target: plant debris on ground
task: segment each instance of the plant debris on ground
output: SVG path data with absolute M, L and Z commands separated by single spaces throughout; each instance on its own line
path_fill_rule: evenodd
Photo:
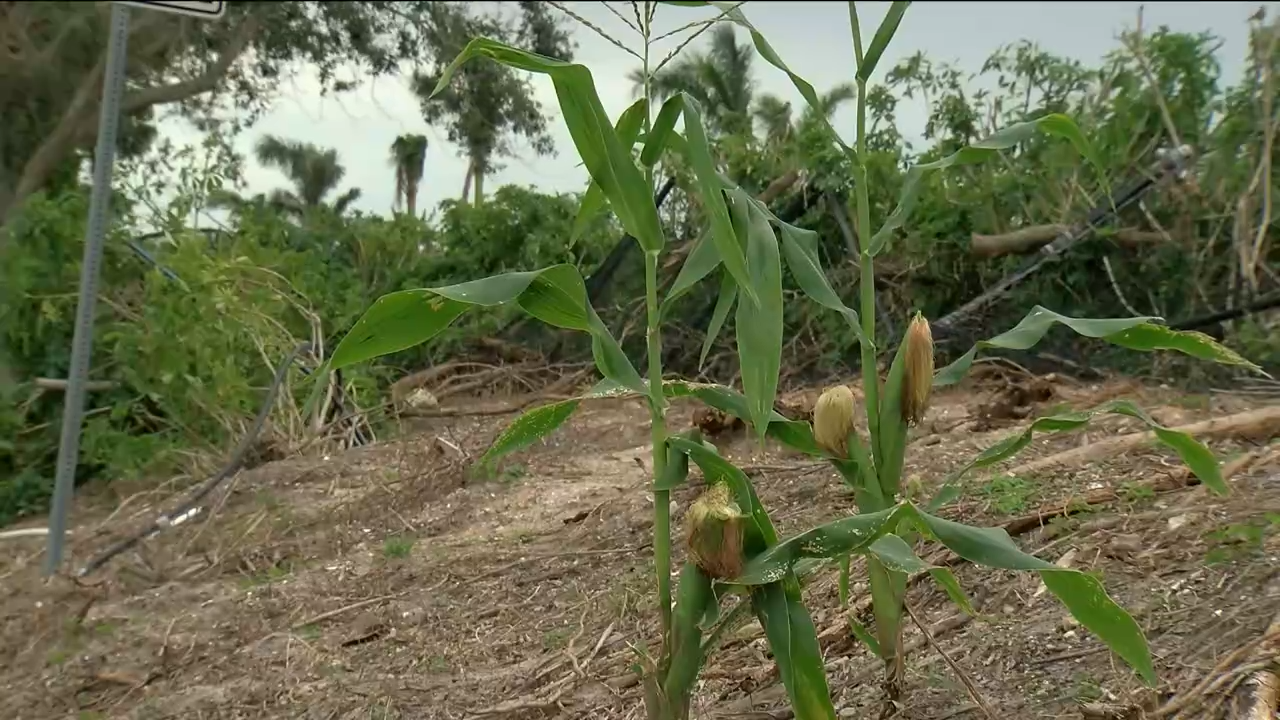
M 39 577 L 43 539 L 11 539 L 0 545 L 0 683 L 9 717 L 238 717 L 287 718 L 642 717 L 635 652 L 658 639 L 653 597 L 647 413 L 639 398 L 588 402 L 559 433 L 489 469 L 474 463 L 508 419 L 486 414 L 413 419 L 400 438 L 330 456 L 302 454 L 243 471 L 212 496 L 199 520 L 162 533 L 84 579 Z M 1168 428 L 1253 411 L 1251 423 L 1200 436 L 1222 458 L 1231 493 L 1222 499 L 1204 491 L 1168 451 L 1151 444 L 1125 445 L 1118 454 L 1084 452 L 1035 468 L 1039 460 L 1146 430 L 1130 417 L 1106 417 L 1084 431 L 1037 437 L 1017 465 L 968 475 L 960 499 L 940 512 L 969 524 L 1006 527 L 1022 548 L 1054 563 L 1101 574 L 1117 601 L 1134 614 L 1151 643 L 1161 684 L 1149 690 L 1045 592 L 1037 576 L 975 568 L 937 551 L 926 560 L 952 565 L 978 616 L 964 615 L 931 583 L 912 583 L 906 603 L 930 637 L 907 625 L 907 718 L 982 716 L 951 665 L 958 666 L 988 707 L 1008 717 L 1232 717 L 1280 651 L 1280 566 L 1275 562 L 1280 543 L 1280 407 L 1254 397 L 1215 395 L 1192 403 L 1170 390 L 1110 382 L 1090 386 L 1060 377 L 1033 380 L 1045 411 L 1092 407 L 1119 393 L 1131 397 Z M 1012 394 L 1009 381 L 978 376 L 961 387 L 941 392 L 913 436 L 904 485 L 915 500 L 926 503 L 944 475 L 976 452 L 1025 427 L 1026 420 L 979 411 Z M 851 513 L 854 502 L 830 467 L 769 445 L 763 452 L 741 427 L 728 423 L 714 442 L 750 475 L 784 535 Z M 752 620 L 726 633 L 701 678 L 693 717 L 784 716 L 785 697 L 758 626 Z M 806 585 L 840 716 L 860 717 L 877 709 L 879 661 L 854 639 L 838 608 L 835 564 Z M 79 562 L 174 503 L 177 495 L 159 490 L 80 500 L 69 552 Z M 671 494 L 676 527 L 703 483 L 695 470 L 689 485 Z M 695 405 L 680 401 L 671 409 L 672 428 L 692 426 Z M 807 388 L 782 399 L 790 408 L 811 408 L 817 392 Z M 866 588 L 854 585 L 852 612 L 866 611 Z

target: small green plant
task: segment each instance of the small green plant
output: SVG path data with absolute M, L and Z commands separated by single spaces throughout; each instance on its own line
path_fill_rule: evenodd
M 1081 673 L 1077 673 L 1074 678 L 1074 687 L 1073 696 L 1076 701 L 1082 703 L 1095 702 L 1103 698 L 1104 694 L 1102 687 L 1097 681 L 1087 674 Z
M 384 542 L 383 551 L 384 557 L 391 559 L 402 559 L 409 556 L 415 542 L 414 538 L 401 536 L 388 537 Z
M 1036 494 L 1036 487 L 1023 478 L 1007 475 L 999 475 L 990 480 L 982 487 L 982 494 L 987 497 L 993 509 L 1001 514 L 1008 515 L 1019 513 L 1025 511 L 1029 502 Z
M 544 632 L 542 643 L 545 650 L 558 650 L 564 648 L 572 637 L 572 632 L 567 629 L 561 628 Z
M 1136 482 L 1128 482 L 1122 485 L 1120 494 L 1127 502 L 1134 503 L 1153 499 L 1156 494 L 1155 489 L 1148 484 Z
M 1223 564 L 1253 556 L 1260 552 L 1267 536 L 1275 531 L 1280 524 L 1280 513 L 1266 513 L 1262 516 L 1243 523 L 1232 523 L 1207 533 L 1205 537 L 1210 547 L 1205 556 L 1205 564 L 1214 565 Z
M 460 65 L 481 58 L 550 77 L 573 143 L 591 178 L 575 228 L 610 209 L 644 252 L 647 370 L 642 377 L 591 305 L 577 267 L 564 264 L 450 285 L 391 293 L 377 300 L 335 349 L 328 366 L 334 370 L 418 345 L 438 335 L 470 308 L 514 305 L 546 324 L 588 334 L 602 380 L 585 395 L 532 409 L 511 423 L 480 460 L 485 464 L 541 440 L 562 425 L 584 401 L 607 396 L 636 395 L 645 398 L 651 418 L 654 578 L 660 629 L 657 657 L 639 651 L 646 705 L 650 720 L 686 719 L 699 671 L 725 631 L 750 611 L 763 629 L 798 720 L 835 718 L 817 634 L 801 593 L 801 579 L 830 562 L 838 565 L 846 604 L 852 555 L 865 556 L 873 605 L 874 633 L 851 619 L 851 630 L 884 660 L 887 699 L 899 700 L 903 677 L 902 617 L 908 576 L 925 572 L 967 611 L 970 606 L 950 569 L 928 565 L 912 549 L 916 539 L 936 540 L 966 560 L 993 568 L 1036 572 L 1082 626 L 1095 633 L 1148 683 L 1156 682 L 1151 656 L 1138 623 L 1109 597 L 1098 578 L 1024 554 L 1002 529 L 967 526 L 932 514 L 956 495 L 964 474 L 1014 457 L 1038 433 L 1078 430 L 1099 413 L 1118 413 L 1142 420 L 1213 491 L 1226 492 L 1215 457 L 1186 434 L 1164 428 L 1131 403 L 1117 401 L 1089 411 L 1048 416 L 984 451 L 949 476 L 926 508 L 903 499 L 900 485 L 908 430 L 927 410 L 931 389 L 962 380 L 981 349 L 1030 349 L 1055 325 L 1137 351 L 1172 350 L 1225 364 L 1257 367 L 1202 334 L 1171 330 L 1150 317 L 1097 320 L 1068 317 L 1037 306 L 1013 329 L 980 343 L 935 374 L 929 323 L 917 313 L 883 378 L 877 365 L 874 259 L 886 249 L 911 212 L 925 173 L 983 161 L 1040 134 L 1065 138 L 1099 170 L 1094 151 L 1071 118 L 1055 113 L 1018 124 L 907 173 L 897 204 L 874 231 L 867 182 L 867 83 L 910 3 L 895 1 L 869 42 L 865 43 L 854 2 L 848 5 L 854 46 L 858 120 L 856 143 L 850 147 L 818 113 L 830 145 L 839 150 L 854 181 L 859 248 L 860 312 L 847 306 L 830 285 L 820 262 L 816 233 L 784 222 L 717 169 L 700 104 L 685 92 L 672 94 L 653 116 L 651 102 L 650 30 L 658 2 L 637 3 L 638 30 L 644 41 L 644 96 L 610 123 L 587 66 L 543 57 L 485 38 L 475 38 L 441 75 L 435 93 L 443 91 Z M 853 491 L 859 513 L 784 539 L 779 537 L 748 476 L 693 431 L 669 433 L 665 412 L 670 399 L 689 396 L 746 421 L 761 444 L 767 437 L 833 464 Z M 809 299 L 840 315 L 861 350 L 866 438 L 855 429 L 856 397 L 844 386 L 827 390 L 812 423 L 787 419 L 774 411 L 784 337 L 783 267 Z M 703 348 L 709 348 L 733 311 L 743 392 L 719 385 L 663 379 L 662 318 L 672 303 L 715 272 L 721 289 Z M 670 151 L 693 171 L 696 199 L 708 219 L 665 297 L 659 298 L 659 271 L 667 241 L 654 199 L 653 166 Z M 792 72 L 737 6 L 731 3 L 673 2 L 664 4 L 717 9 L 713 22 L 730 22 L 746 29 L 759 56 L 789 77 L 811 107 L 820 105 L 813 86 Z M 691 462 L 700 468 L 709 487 L 685 513 L 686 562 L 674 573 L 669 492 L 685 483 Z M 722 601 L 731 594 L 742 600 L 721 617 Z

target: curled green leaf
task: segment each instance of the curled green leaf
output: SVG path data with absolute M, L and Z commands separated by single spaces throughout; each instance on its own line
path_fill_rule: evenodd
M 784 328 L 781 262 L 777 240 L 766 216 L 753 205 L 744 191 L 736 187 L 730 193 L 736 207 L 746 212 L 746 256 L 749 281 L 758 298 L 756 304 L 738 302 L 735 323 L 743 389 L 748 402 L 751 424 L 762 442 L 767 433 L 776 397 L 780 370 Z
M 1002 569 L 1036 571 L 1049 589 L 1081 624 L 1095 634 L 1134 669 L 1150 685 L 1155 685 L 1156 677 L 1149 649 L 1141 629 L 1131 616 L 1108 595 L 1098 579 L 1082 572 L 1061 568 L 1021 551 L 1003 529 L 971 527 L 926 514 L 917 512 L 920 524 L 944 545 L 961 557 L 976 564 Z
M 453 75 L 462 64 L 476 57 L 486 57 L 510 67 L 547 75 L 554 84 L 564 120 L 576 148 L 593 181 L 598 183 L 626 231 L 637 239 L 646 251 L 658 252 L 666 242 L 650 186 L 631 155 L 632 144 L 624 144 L 610 122 L 597 92 L 591 72 L 585 65 L 555 59 L 524 51 L 487 38 L 474 38 L 443 72 L 432 97 L 447 87 Z
M 735 501 L 746 514 L 748 520 L 744 536 L 744 553 L 748 556 L 754 555 L 777 542 L 777 534 L 767 512 L 760 502 L 749 479 L 743 471 L 702 443 L 696 443 L 684 438 L 670 438 L 670 446 L 688 455 L 701 469 L 707 483 L 725 482 L 733 492 Z
M 809 82 L 791 70 L 764 36 L 747 18 L 739 6 L 743 3 L 723 2 L 708 3 L 722 11 L 724 17 L 747 30 L 758 54 L 768 63 L 786 74 L 796 89 L 815 112 L 814 116 L 822 125 L 831 140 L 840 146 L 846 155 L 852 159 L 857 157 L 856 151 L 841 138 L 829 121 L 827 109 L 814 88 Z
M 976 613 L 956 578 L 949 568 L 931 565 L 916 555 L 909 544 L 897 534 L 886 534 L 876 539 L 867 550 L 887 568 L 904 574 L 928 573 L 953 603 L 960 607 L 966 614 L 975 615 Z
M 589 303 L 584 283 L 576 267 L 565 263 L 539 270 L 503 274 L 455 285 L 390 293 L 378 299 L 339 343 L 329 361 L 329 369 L 334 370 L 419 345 L 438 334 L 471 306 L 496 306 L 514 302 L 530 315 L 553 326 L 585 332 L 590 335 L 597 365 L 606 378 L 641 393 L 645 387 L 639 375 Z
M 570 233 L 569 244 L 574 245 L 594 220 L 607 206 L 607 198 L 597 182 L 591 181 L 584 195 Z M 634 145 L 640 133 L 647 115 L 647 101 L 642 97 L 622 113 L 615 125 L 615 131 L 623 145 L 628 148 Z
M 676 134 L 674 130 L 675 123 L 683 112 L 683 95 L 678 94 L 666 99 L 652 125 L 652 128 L 646 137 L 641 155 L 641 163 L 648 167 L 654 166 L 671 143 L 672 139 Z
M 1164 427 L 1145 411 L 1128 401 L 1117 400 L 1087 411 L 1058 414 L 1039 418 L 1020 433 L 1008 437 L 982 451 L 973 459 L 947 477 L 947 484 L 956 483 L 971 470 L 990 466 L 1014 456 L 1031 443 L 1034 434 L 1075 431 L 1085 426 L 1097 415 L 1108 413 L 1120 414 L 1138 419 L 1152 429 L 1158 441 L 1173 450 L 1203 484 L 1219 495 L 1228 493 L 1217 459 L 1207 447 L 1186 433 Z
M 716 304 L 707 330 L 705 335 L 699 359 L 699 370 L 705 365 L 706 359 L 735 302 L 737 295 L 737 286 L 732 277 L 727 272 L 722 274 L 720 287 Z
M 961 357 L 935 373 L 933 387 L 941 387 L 953 384 L 962 379 L 971 367 L 979 350 L 985 348 L 1024 350 L 1034 347 L 1055 324 L 1060 324 L 1085 337 L 1099 338 L 1116 345 L 1142 351 L 1171 350 L 1221 364 L 1239 366 L 1262 373 L 1259 367 L 1202 333 L 1176 330 L 1150 322 L 1159 318 L 1145 317 L 1101 319 L 1075 318 L 1062 315 L 1037 305 L 1012 329 L 990 339 L 980 341 Z
M 864 340 L 858 313 L 843 303 L 829 283 L 817 252 L 817 233 L 799 228 L 784 222 L 776 221 L 781 235 L 783 249 L 791 275 L 809 299 L 842 315 L 853 334 L 860 342 Z
M 750 421 L 750 411 L 746 397 L 737 391 L 722 385 L 673 380 L 664 382 L 664 394 L 670 398 L 694 396 L 710 406 L 746 421 Z M 809 422 L 790 420 L 773 410 L 769 416 L 768 434 L 789 447 L 811 456 L 825 456 L 824 451 L 816 444 Z
M 505 455 L 527 447 L 555 431 L 575 412 L 581 401 L 577 399 L 572 399 L 541 406 L 524 413 L 504 429 L 482 457 L 479 463 L 488 464 Z
M 688 143 L 687 147 L 688 159 L 696 179 L 700 195 L 710 219 L 711 237 L 720 259 L 752 304 L 760 302 L 752 286 L 743 249 L 735 233 L 727 204 L 721 192 L 721 184 L 710 149 L 703 122 L 701 108 L 695 99 L 685 95 L 683 101 L 683 112 Z
M 705 232 L 697 237 L 662 305 L 664 314 L 673 303 L 719 266 L 721 261 L 719 253 L 714 240 Z

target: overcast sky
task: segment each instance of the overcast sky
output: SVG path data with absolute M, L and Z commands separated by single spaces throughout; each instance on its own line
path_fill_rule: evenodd
M 423 133 L 430 141 L 418 207 L 430 210 L 442 199 L 460 195 L 466 164 L 441 131 L 422 123 L 418 102 L 400 79 L 387 79 L 340 98 L 321 98 L 314 79 L 304 74 L 286 88 L 272 112 L 238 140 L 240 149 L 247 154 L 263 132 L 337 148 L 347 172 L 345 187 L 355 185 L 364 192 L 357 208 L 386 215 L 392 205 L 393 177 L 388 164 L 388 146 L 399 133 Z M 916 2 L 910 7 L 873 81 L 903 58 L 922 50 L 933 61 L 949 61 L 972 73 L 1000 46 L 1027 39 L 1047 51 L 1092 63 L 1118 47 L 1119 32 L 1136 24 L 1139 2 Z M 765 34 L 784 61 L 821 91 L 851 78 L 853 67 L 846 2 L 771 2 L 757 1 L 744 4 L 745 15 Z M 1164 24 L 1176 31 L 1211 32 L 1225 40 L 1218 56 L 1228 83 L 1240 78 L 1248 33 L 1247 19 L 1261 4 L 1256 2 L 1159 2 L 1145 4 L 1144 25 L 1148 30 Z M 489 190 L 508 183 L 532 185 L 546 191 L 579 191 L 587 181 L 559 115 L 550 81 L 534 75 L 539 98 L 550 113 L 558 154 L 539 158 L 531 152 L 507 162 L 507 168 L 485 181 Z M 591 68 L 604 106 L 614 118 L 634 100 L 632 84 L 625 77 L 639 62 L 594 32 L 570 20 L 578 47 L 575 59 Z M 568 2 L 572 10 L 634 49 L 640 39 L 601 2 Z M 783 74 L 756 57 L 756 75 L 760 90 L 791 99 L 795 108 L 804 104 Z M 664 32 L 709 15 L 707 10 L 661 6 L 655 19 L 656 32 Z M 247 170 L 248 192 L 262 192 L 286 184 L 283 176 L 250 160 Z M 922 106 L 905 100 L 898 108 L 901 129 L 907 137 L 916 136 L 925 122 Z M 865 34 L 873 32 L 889 5 L 885 2 L 858 3 Z M 166 130 L 177 142 L 195 142 L 195 133 L 178 121 L 169 121 Z M 852 112 L 842 112 L 836 119 L 843 135 L 852 132 Z M 669 40 L 655 51 L 661 58 L 675 45 Z M 608 4 L 630 16 L 629 2 Z

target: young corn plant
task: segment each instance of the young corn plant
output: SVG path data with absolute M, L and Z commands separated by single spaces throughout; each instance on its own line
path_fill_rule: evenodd
M 860 312 L 845 305 L 826 279 L 817 251 L 816 234 L 782 221 L 716 169 L 700 106 L 686 93 L 669 97 L 654 116 L 647 95 L 610 123 L 588 67 L 541 56 L 484 38 L 475 38 L 440 76 L 438 94 L 463 62 L 490 61 L 550 77 L 576 150 L 591 178 L 578 219 L 610 210 L 644 251 L 648 371 L 642 376 L 589 303 L 583 280 L 575 266 L 564 264 L 447 286 L 390 293 L 376 301 L 335 349 L 328 369 L 336 369 L 427 342 L 470 308 L 514 304 L 544 323 L 588 334 L 601 381 L 583 396 L 535 408 L 512 422 L 494 441 L 481 463 L 528 446 L 560 427 L 584 400 L 636 394 L 645 399 L 652 422 L 655 592 L 660 615 L 657 659 L 640 656 L 647 713 L 654 720 L 687 718 L 696 677 L 723 632 L 747 611 L 757 616 L 797 719 L 835 718 L 815 628 L 801 594 L 800 579 L 827 562 L 839 563 L 846 589 L 850 556 L 866 556 L 876 633 L 858 633 L 885 659 L 891 700 L 901 690 L 903 597 L 909 574 L 927 571 L 966 609 L 964 596 L 950 571 L 925 564 L 911 547 L 918 537 L 936 540 L 967 560 L 991 567 L 1037 572 L 1072 614 L 1150 683 L 1156 676 L 1141 629 L 1091 575 L 1058 567 L 1020 551 L 1003 530 L 958 524 L 899 498 L 908 427 L 924 414 L 932 387 L 958 382 L 983 347 L 1029 349 L 1056 323 L 1089 337 L 1140 350 L 1173 350 L 1223 363 L 1250 364 L 1203 335 L 1174 331 L 1149 318 L 1088 320 L 1067 317 L 1036 307 L 1016 328 L 981 343 L 935 375 L 928 322 L 917 314 L 884 379 L 876 367 L 874 262 L 910 213 L 920 179 L 927 172 L 983 160 L 1040 132 L 1065 138 L 1093 160 L 1090 147 L 1070 118 L 1054 114 L 1008 128 L 947 158 L 911 169 L 898 204 L 874 233 L 866 186 L 865 133 L 867 83 L 910 3 L 896 2 L 865 48 L 854 3 L 848 5 L 857 65 L 858 121 L 856 146 L 848 146 L 828 125 L 831 139 L 846 154 L 854 182 L 861 249 Z M 672 434 L 665 423 L 669 401 L 688 396 L 747 421 L 761 444 L 768 438 L 832 462 L 855 491 L 859 513 L 782 540 L 745 474 L 692 432 Z M 810 300 L 842 315 L 861 346 L 867 439 L 854 430 L 856 408 L 852 391 L 841 386 L 824 393 L 811 423 L 786 419 L 774 411 L 783 340 L 783 266 Z M 719 385 L 663 380 L 661 320 L 669 305 L 711 274 L 719 274 L 720 295 L 707 336 L 711 343 L 733 311 L 743 392 Z M 695 175 L 697 200 L 709 219 L 666 296 L 659 298 L 658 267 L 667 244 L 654 199 L 653 167 L 667 152 L 678 153 Z M 1224 490 L 1215 458 L 1194 439 L 1161 427 L 1131 404 L 1117 403 L 1092 412 L 1041 418 L 1026 432 L 985 451 L 954 476 L 1011 457 L 1030 441 L 1031 433 L 1079 428 L 1096 412 L 1119 412 L 1143 419 L 1214 490 Z M 810 105 L 819 105 L 813 86 L 792 72 L 735 3 L 673 2 L 660 4 L 715 8 L 716 20 L 744 27 L 762 59 L 785 73 Z M 709 487 L 684 513 L 686 557 L 673 586 L 670 491 L 686 482 L 691 462 L 700 468 Z M 655 2 L 636 5 L 646 75 Z M 742 600 L 722 617 L 720 609 L 731 594 Z

